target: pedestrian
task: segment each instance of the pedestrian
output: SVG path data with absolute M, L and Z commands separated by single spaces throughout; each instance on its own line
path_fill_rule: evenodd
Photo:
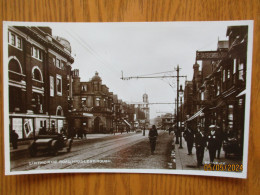
M 217 133 L 216 131 L 217 135 L 217 140 L 218 140 L 216 152 L 217 154 L 216 158 L 219 159 L 220 157 L 220 156 L 222 145 L 224 138 L 225 137 L 223 132 L 221 128 L 217 126 L 216 125 Z
M 188 151 L 188 155 L 192 155 L 192 151 L 194 140 L 194 134 L 193 132 L 187 124 L 186 125 L 185 130 L 183 136 L 185 139 L 187 143 Z
M 169 127 L 169 136 L 172 130 L 173 132 L 173 127 L 171 127 L 173 126 Z
M 153 125 L 149 132 L 149 136 L 148 134 L 149 138 L 151 151 L 151 154 L 154 154 L 155 149 L 156 145 L 156 141 L 158 134 L 157 130 L 155 125 Z
M 196 131 L 195 138 L 196 153 L 197 161 L 197 167 L 199 167 L 203 165 L 202 162 L 203 162 L 205 146 L 206 146 L 206 138 L 203 132 L 202 132 L 200 124 L 198 124 L 197 133 Z
M 45 125 L 44 127 L 42 127 L 39 131 L 38 135 L 46 135 L 47 133 Z
M 218 139 L 216 131 L 216 126 L 214 125 L 210 125 L 209 129 L 210 131 L 207 137 L 207 143 L 208 141 L 207 147 L 209 151 L 210 161 L 211 164 L 213 164 L 216 154 L 217 144 L 218 146 Z
M 13 148 L 13 149 L 17 149 L 18 148 L 17 144 L 19 135 L 17 134 L 15 130 L 11 130 L 10 135 L 10 140 L 12 144 Z

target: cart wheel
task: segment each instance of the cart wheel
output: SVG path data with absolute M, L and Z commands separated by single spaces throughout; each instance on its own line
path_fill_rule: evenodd
M 67 152 L 70 152 L 71 151 L 72 143 L 71 141 L 68 148 L 67 147 Z
M 35 144 L 32 144 L 29 148 L 29 152 L 31 157 L 35 157 L 37 153 L 37 148 Z
M 57 156 L 58 152 L 58 148 L 57 143 L 55 143 L 52 148 L 52 152 L 53 156 Z

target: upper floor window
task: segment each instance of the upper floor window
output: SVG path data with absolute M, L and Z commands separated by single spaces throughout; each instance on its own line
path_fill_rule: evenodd
M 238 68 L 239 74 L 239 80 L 245 81 L 244 80 L 244 64 L 242 63 L 240 63 Z
M 225 82 L 225 68 L 223 71 L 223 82 Z
M 100 106 L 100 98 L 96 98 L 96 106 Z
M 42 60 L 43 58 L 42 51 L 38 48 L 34 46 L 32 46 L 31 51 L 32 57 L 37 58 L 35 59 Z
M 32 75 L 33 79 L 40 81 L 42 81 L 42 75 L 40 70 L 37 66 L 35 67 L 34 67 L 32 71 Z
M 236 59 L 234 59 L 233 64 L 233 74 L 237 73 L 236 72 Z
M 60 95 L 61 97 L 62 93 L 62 77 L 59 75 L 57 75 L 56 78 L 56 83 L 57 95 Z
M 55 58 L 54 56 L 53 61 L 54 66 L 55 66 L 60 69 L 64 69 L 65 65 L 63 61 L 62 63 L 62 60 L 58 58 Z
M 201 92 L 201 99 L 203 102 L 204 98 L 204 92 Z
M 11 59 L 9 63 L 9 70 L 17 73 L 22 73 L 22 71 L 18 61 L 14 59 Z
M 82 106 L 86 106 L 87 104 L 87 99 L 88 98 L 85 97 L 81 98 L 81 100 Z
M 230 73 L 231 75 L 230 71 L 231 72 L 229 68 L 227 71 L 227 79 L 230 79 Z
M 81 87 L 81 91 L 87 91 L 87 85 L 82 85 Z
M 8 43 L 13 46 L 21 50 L 22 50 L 22 41 L 21 37 L 20 37 L 17 35 L 11 32 L 9 32 L 8 35 Z

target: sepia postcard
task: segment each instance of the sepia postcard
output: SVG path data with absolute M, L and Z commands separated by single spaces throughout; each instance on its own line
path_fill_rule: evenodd
M 5 21 L 3 25 L 3 41 L 4 59 L 3 63 L 4 87 L 4 128 L 5 150 L 5 175 L 56 173 L 87 173 L 96 172 L 176 174 L 246 178 L 248 157 L 251 81 L 253 29 L 253 21 L 172 22 L 82 23 L 61 23 L 15 22 Z

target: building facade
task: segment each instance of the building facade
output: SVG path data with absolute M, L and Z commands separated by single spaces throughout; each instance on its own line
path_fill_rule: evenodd
M 248 26 L 228 26 L 226 33 L 229 41 L 218 41 L 218 48 L 214 55 L 218 58 L 212 57 L 211 62 L 212 72 L 203 79 L 199 80 L 193 84 L 194 107 L 192 116 L 186 121 L 196 125 L 192 127 L 195 127 L 199 122 L 207 132 L 209 125 L 216 125 L 224 134 L 232 132 L 232 135 L 239 140 L 242 154 L 244 129 L 245 109 L 246 79 L 247 60 L 247 42 Z M 194 69 L 194 75 L 198 74 L 197 73 L 196 69 Z M 211 56 L 212 55 L 208 55 L 207 58 Z
M 85 82 L 80 80 L 79 74 L 79 70 L 72 70 L 72 76 L 73 80 L 72 85 L 72 93 L 73 95 L 71 105 L 71 109 L 69 112 L 69 130 L 73 137 L 78 131 L 83 131 L 89 133 L 108 133 L 114 131 L 123 131 L 130 130 L 133 124 L 134 113 L 132 108 L 124 102 L 122 100 L 118 99 L 117 95 L 113 94 L 106 85 L 102 84 L 102 80 L 97 71 L 90 81 Z
M 8 26 L 8 73 L 9 77 L 8 81 L 9 91 L 9 122 L 10 129 L 15 130 L 18 134 L 20 139 L 30 139 L 38 135 L 40 129 L 45 127 L 48 132 L 50 130 L 58 132 L 67 125 L 66 116 L 68 112 L 68 97 L 70 95 L 70 74 L 71 66 L 74 60 L 71 54 L 71 49 L 69 41 L 61 37 L 53 36 L 51 27 L 44 27 Z

